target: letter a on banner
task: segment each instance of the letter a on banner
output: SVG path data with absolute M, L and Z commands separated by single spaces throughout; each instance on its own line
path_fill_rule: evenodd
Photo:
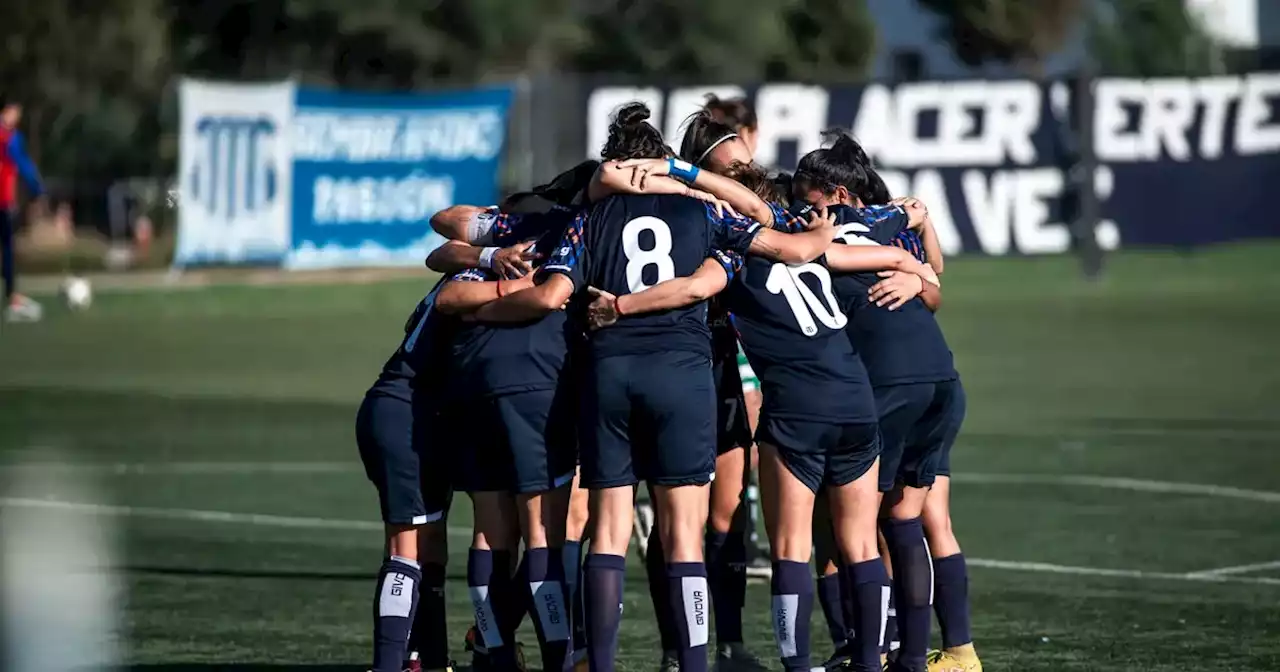
M 280 263 L 290 248 L 289 197 L 291 190 L 292 158 L 290 141 L 295 94 L 294 83 L 252 84 L 217 83 L 183 79 L 180 85 L 180 138 L 177 182 L 178 232 L 174 263 L 177 267 L 213 263 Z

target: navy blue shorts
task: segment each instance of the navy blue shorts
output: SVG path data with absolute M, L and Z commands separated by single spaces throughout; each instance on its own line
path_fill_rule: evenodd
M 843 486 L 856 480 L 869 470 L 880 455 L 880 438 L 877 423 L 851 423 L 843 424 L 770 417 L 766 409 L 761 415 L 756 440 L 774 446 L 788 470 L 816 494 L 824 486 Z
M 453 429 L 447 433 L 456 440 L 451 447 L 455 488 L 465 492 L 509 492 L 519 494 L 530 494 L 550 491 L 571 482 L 575 470 L 576 450 L 575 402 L 567 386 L 561 386 L 564 391 L 540 390 L 505 394 L 467 400 L 449 407 L 447 422 Z
M 958 380 L 934 383 L 911 383 L 876 387 L 874 391 L 880 418 L 880 428 L 884 444 L 880 475 L 880 489 L 886 493 L 900 484 L 907 487 L 924 488 L 932 485 L 940 467 L 945 466 L 949 473 L 949 456 L 944 459 L 957 435 L 964 416 L 964 394 Z
M 612 356 L 588 362 L 585 373 L 586 384 L 580 409 L 581 487 L 596 489 L 633 485 L 642 480 L 665 486 L 708 484 L 715 468 L 717 399 L 710 361 L 704 355 L 675 351 L 632 356 Z
M 447 465 L 438 437 L 430 436 L 434 423 L 434 413 L 424 408 L 415 409 L 415 403 L 398 397 L 372 394 L 366 396 L 359 409 L 356 420 L 356 436 L 358 449 L 368 477 L 378 491 L 381 515 L 384 523 L 396 525 L 423 524 L 443 520 L 447 515 L 452 497 Z
M 753 442 L 736 350 L 731 357 L 717 357 L 713 364 L 713 377 L 715 382 L 718 401 L 717 408 L 717 441 L 716 452 L 718 456 L 737 449 L 750 447 Z
M 914 444 L 925 445 L 939 455 L 933 472 L 937 476 L 951 477 L 951 451 L 961 429 L 967 410 L 967 400 L 961 380 L 956 380 L 940 383 L 935 406 L 931 407 L 922 421 L 912 433 L 909 441 Z

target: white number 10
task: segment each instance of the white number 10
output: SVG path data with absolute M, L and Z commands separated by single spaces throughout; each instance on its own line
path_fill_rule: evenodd
M 636 293 L 653 286 L 643 281 L 643 269 L 649 266 L 655 266 L 657 271 L 656 284 L 675 277 L 675 266 L 670 254 L 672 250 L 672 236 L 669 226 L 664 220 L 651 216 L 642 216 L 627 222 L 621 233 L 624 252 L 628 260 L 626 271 L 627 284 L 631 293 Z M 654 240 L 653 249 L 641 249 L 639 237 L 641 232 L 646 230 L 652 232 Z
M 802 332 L 807 336 L 814 336 L 819 332 L 814 318 L 833 331 L 847 326 L 848 319 L 839 308 L 833 292 L 830 274 L 824 266 L 812 262 L 795 266 L 778 263 L 773 265 L 766 280 L 766 289 L 773 294 L 782 294 L 793 313 Z M 806 273 L 811 274 L 818 280 L 822 294 L 821 299 L 798 277 Z

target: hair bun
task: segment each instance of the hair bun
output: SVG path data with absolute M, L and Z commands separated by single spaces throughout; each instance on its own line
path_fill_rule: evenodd
M 634 127 L 644 123 L 650 118 L 651 114 L 650 110 L 645 104 L 638 102 L 634 102 L 625 105 L 617 111 L 613 126 L 621 128 Z

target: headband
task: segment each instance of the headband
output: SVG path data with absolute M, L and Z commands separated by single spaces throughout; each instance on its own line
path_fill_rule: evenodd
M 741 137 L 735 133 L 731 133 L 722 137 L 710 145 L 694 163 L 694 165 L 700 165 L 702 161 L 706 159 L 709 154 L 717 147 L 721 144 L 732 139 Z

